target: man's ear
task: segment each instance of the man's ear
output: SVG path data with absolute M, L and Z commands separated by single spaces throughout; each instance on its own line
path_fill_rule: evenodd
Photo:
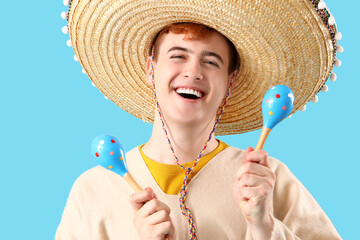
M 151 64 L 152 58 L 150 55 L 147 59 L 146 66 L 146 82 L 150 87 L 152 84 L 152 71 Z

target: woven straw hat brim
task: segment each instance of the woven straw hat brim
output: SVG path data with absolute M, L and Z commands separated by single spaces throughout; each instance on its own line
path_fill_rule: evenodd
M 234 84 L 231 96 L 216 130 L 216 135 L 243 133 L 262 127 L 261 101 L 267 90 L 276 85 L 281 84 L 289 86 L 293 90 L 295 97 L 294 112 L 307 103 L 320 89 L 326 81 L 333 67 L 335 56 L 333 36 L 311 0 L 276 0 L 262 1 L 244 0 L 240 1 L 198 0 L 173 1 L 169 0 L 139 0 L 135 1 L 103 0 L 73 0 L 70 8 L 68 24 L 73 48 L 81 64 L 92 81 L 102 93 L 121 108 L 146 122 L 153 122 L 155 105 L 152 90 L 146 83 L 146 60 L 154 37 L 166 25 L 177 22 L 191 22 L 203 24 L 215 29 L 232 41 L 240 54 L 241 64 L 237 79 Z

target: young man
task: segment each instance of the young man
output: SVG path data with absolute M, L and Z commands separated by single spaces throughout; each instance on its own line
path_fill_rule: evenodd
M 74 184 L 56 235 L 56 239 L 242 239 L 341 239 L 329 219 L 305 188 L 280 161 L 268 157 L 266 151 L 255 151 L 250 146 L 245 152 L 229 146 L 214 138 L 215 130 L 223 134 L 241 132 L 238 126 L 252 128 L 244 121 L 237 120 L 238 125 L 230 123 L 231 114 L 242 112 L 248 122 L 251 114 L 236 107 L 252 96 L 244 92 L 240 97 L 240 89 L 248 89 L 252 95 L 257 95 L 251 87 L 240 82 L 242 73 L 251 79 L 249 62 L 255 64 L 246 53 L 247 49 L 239 47 L 219 32 L 201 24 L 189 23 L 188 15 L 190 2 L 184 10 L 179 3 L 177 23 L 164 24 L 160 31 L 153 30 L 151 41 L 129 49 L 134 55 L 140 49 L 153 49 L 147 59 L 145 72 L 147 85 L 153 89 L 155 101 L 155 112 L 153 112 L 153 134 L 147 143 L 130 151 L 127 155 L 128 168 L 135 180 L 146 190 L 134 193 L 122 178 L 100 167 L 93 168 L 82 175 Z M 132 87 L 142 94 L 143 88 L 135 86 L 143 80 L 135 80 L 136 67 L 127 74 L 125 69 L 132 69 L 126 50 L 126 40 L 123 41 L 122 51 L 109 51 L 105 58 L 97 58 L 96 50 L 90 55 L 89 49 L 95 49 L 93 44 L 90 48 L 80 46 L 87 35 L 80 26 L 86 26 L 86 16 L 97 16 L 98 12 L 108 7 L 85 1 L 73 1 L 70 11 L 70 31 L 74 30 L 71 40 L 79 44 L 75 49 L 91 79 L 108 78 L 107 83 L 95 83 L 115 102 L 121 97 L 119 105 L 136 116 L 137 109 L 144 114 L 147 106 L 154 107 L 151 103 L 137 103 L 135 109 L 129 109 L 123 102 L 130 104 L 138 100 L 130 94 Z M 159 15 L 152 15 L 153 20 L 170 10 L 175 6 L 146 1 Z M 124 86 L 109 88 L 116 73 L 129 77 L 128 83 L 122 79 Z M 107 60 L 113 52 L 122 53 L 116 60 L 126 64 L 118 71 L 113 62 Z M 115 31 L 118 25 L 112 25 L 109 17 L 108 22 L 99 20 L 95 28 L 103 24 L 105 30 L 102 36 L 106 36 L 106 26 Z M 142 10 L 133 0 L 126 3 L 133 6 L 133 16 L 141 15 Z M 124 11 L 126 4 L 113 1 L 112 11 Z M 196 12 L 210 13 L 218 8 L 210 5 L 211 10 L 199 8 Z M 106 49 L 105 44 L 112 36 L 100 40 L 99 49 Z M 117 88 L 122 89 L 124 97 L 117 93 L 109 94 Z M 122 13 L 116 23 L 127 25 L 120 19 L 128 14 Z M 135 31 L 139 35 L 147 33 L 140 28 Z M 259 83 L 250 82 L 261 89 L 262 83 L 258 78 Z M 105 62 L 103 66 L 93 64 L 97 61 Z M 221 116 L 228 125 L 218 122 Z M 234 3 L 238 11 L 243 7 Z M 227 8 L 225 2 L 220 8 Z M 240 60 L 237 51 L 243 56 Z M 265 76 L 269 70 L 264 69 Z
M 171 140 L 181 164 L 192 162 L 198 155 L 214 126 L 217 112 L 229 88 L 229 84 L 232 80 L 235 69 L 231 69 L 229 65 L 238 65 L 231 62 L 238 58 L 231 56 L 236 53 L 230 51 L 234 48 L 224 36 L 217 32 L 208 30 L 207 37 L 192 35 L 208 29 L 203 26 L 192 24 L 171 25 L 165 29 L 170 33 L 161 34 L 161 39 L 156 41 L 157 55 L 155 62 L 149 57 L 147 63 L 147 79 L 151 87 L 153 70 L 156 77 L 156 92 L 162 115 L 171 134 Z M 270 215 L 270 209 L 272 205 L 272 194 L 275 181 L 275 175 L 269 166 L 266 152 L 262 151 L 255 152 L 250 147 L 246 155 L 247 163 L 239 167 L 237 179 L 235 179 L 234 197 L 252 231 L 252 235 L 260 239 L 269 239 L 274 225 Z M 136 213 L 134 223 L 143 239 L 151 239 L 151 235 L 161 239 L 166 235 L 173 236 L 175 231 L 170 216 L 170 208 L 159 200 L 151 200 L 154 193 L 150 187 L 147 191 L 139 192 L 132 195 L 130 201 Z M 170 165 L 174 165 L 174 157 L 167 140 L 163 132 L 160 115 L 156 114 L 151 138 L 141 149 L 143 154 L 159 163 Z M 214 151 L 220 144 L 213 136 L 208 143 L 204 156 Z M 185 90 L 200 92 L 196 97 L 184 94 Z M 174 34 L 173 32 L 187 32 L 187 34 Z M 254 164 L 258 162 L 263 164 Z

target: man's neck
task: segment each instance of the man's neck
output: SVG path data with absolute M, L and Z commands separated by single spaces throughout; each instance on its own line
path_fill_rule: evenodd
M 180 163 L 182 164 L 196 160 L 196 159 L 204 146 L 214 125 L 214 121 L 210 121 L 209 123 L 203 123 L 202 126 L 186 125 L 186 126 L 174 124 L 166 125 L 166 129 L 176 155 L 178 158 Z M 154 122 L 152 135 L 149 141 L 143 146 L 142 150 L 146 156 L 155 161 L 167 164 L 176 164 L 175 158 L 171 150 L 160 120 L 158 114 L 156 114 Z M 218 146 L 218 142 L 213 135 L 210 141 L 209 141 L 205 150 L 202 156 L 203 156 L 212 151 Z

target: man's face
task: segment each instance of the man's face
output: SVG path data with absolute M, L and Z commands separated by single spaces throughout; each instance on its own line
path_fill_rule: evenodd
M 184 34 L 178 34 L 168 33 L 163 38 L 158 51 L 157 61 L 153 63 L 154 67 L 155 84 L 157 96 L 161 110 L 167 122 L 171 121 L 179 123 L 188 124 L 210 123 L 215 119 L 217 110 L 222 101 L 227 90 L 229 81 L 232 75 L 228 73 L 229 59 L 229 47 L 224 37 L 218 33 L 213 33 L 205 40 L 184 40 Z M 147 81 L 151 85 L 151 58 L 149 58 L 147 65 Z

